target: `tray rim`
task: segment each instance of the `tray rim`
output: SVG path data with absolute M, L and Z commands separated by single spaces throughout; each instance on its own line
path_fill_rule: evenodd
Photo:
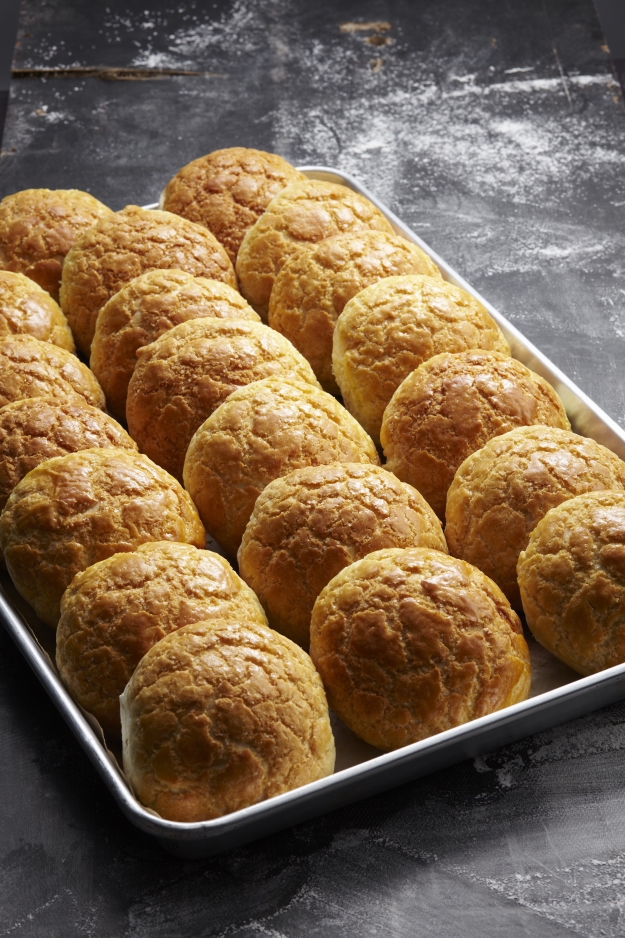
M 166 849 L 183 856 L 207 856 L 253 840 L 395 786 L 446 765 L 450 765 L 585 713 L 625 696 L 625 663 L 573 681 L 530 699 L 394 751 L 380 755 L 337 772 L 325 778 L 213 820 L 189 823 L 165 820 L 144 807 L 135 798 L 112 756 L 107 752 L 78 705 L 71 698 L 20 611 L 12 605 L 4 590 L 0 590 L 0 619 L 62 715 L 126 817 L 143 832 L 156 837 Z M 396 229 L 428 253 L 450 281 L 464 289 L 482 303 L 512 343 L 524 350 L 524 357 L 532 359 L 562 397 L 568 395 L 590 411 L 600 428 L 607 430 L 614 450 L 625 459 L 625 431 L 431 248 L 357 178 L 346 172 L 322 164 L 297 167 L 311 178 L 331 177 L 365 196 L 383 212 Z M 157 208 L 157 202 L 143 207 Z

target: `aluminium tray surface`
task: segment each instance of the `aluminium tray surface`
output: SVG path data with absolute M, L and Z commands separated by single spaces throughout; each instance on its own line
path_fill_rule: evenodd
M 382 754 L 359 740 L 336 720 L 337 768 L 332 776 L 212 821 L 184 824 L 165 820 L 139 804 L 128 787 L 116 754 L 108 749 L 96 723 L 75 704 L 60 681 L 53 660 L 53 632 L 37 620 L 5 575 L 0 575 L 0 618 L 71 728 L 125 815 L 141 830 L 156 837 L 167 850 L 181 856 L 200 857 L 218 853 L 476 755 L 573 718 L 625 696 L 625 663 L 583 679 L 555 660 L 530 639 L 533 667 L 533 695 L 529 700 L 393 752 Z M 599 441 L 625 459 L 625 433 L 534 346 L 373 195 L 353 177 L 328 167 L 300 167 L 309 177 L 344 184 L 366 196 L 382 210 L 397 231 L 426 250 L 439 266 L 445 278 L 469 291 L 481 301 L 506 334 L 513 356 L 546 378 L 562 397 L 574 431 Z

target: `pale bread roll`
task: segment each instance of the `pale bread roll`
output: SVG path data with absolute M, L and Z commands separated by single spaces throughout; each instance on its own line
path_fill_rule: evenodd
M 519 619 L 497 586 L 474 566 L 432 549 L 416 548 L 380 550 L 345 568 L 325 587 L 314 605 L 311 624 L 311 656 L 323 680 L 330 706 L 357 735 L 382 750 L 394 750 L 527 699 L 531 680 L 529 652 Z
M 243 147 L 231 147 L 214 151 L 187 164 L 169 181 L 162 195 L 159 207 L 207 227 L 227 250 L 230 258 L 234 264 L 243 237 L 265 210 L 272 199 L 289 184 L 307 179 L 304 175 L 284 159 L 276 154 Z
M 58 301 L 64 259 L 78 237 L 93 226 L 101 219 L 110 217 L 114 212 L 88 193 L 73 189 L 63 190 L 51 190 L 42 188 L 22 190 L 5 197 L 0 203 L 0 268 L 25 275 L 35 282 Z
M 227 622 L 206 622 L 189 625 L 162 639 L 143 657 L 121 697 L 124 770 L 140 802 L 169 820 L 193 822 L 217 818 L 332 774 L 336 752 L 322 683 L 308 655 L 292 642 L 267 627 L 238 618 Z

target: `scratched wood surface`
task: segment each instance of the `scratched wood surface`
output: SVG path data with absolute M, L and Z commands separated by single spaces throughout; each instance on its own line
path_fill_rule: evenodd
M 625 422 L 622 365 L 625 355 L 625 114 L 590 0 L 412 0 L 308 3 L 303 0 L 221 0 L 215 4 L 109 0 L 106 5 L 77 0 L 24 0 L 0 170 L 0 196 L 30 186 L 85 188 L 113 207 L 154 201 L 170 176 L 185 162 L 214 148 L 237 144 L 277 151 L 295 162 L 333 164 L 360 177 L 619 422 Z M 123 819 L 8 639 L 0 634 L 1 878 L 0 935 L 118 938 L 286 935 L 509 936 L 624 936 L 625 826 L 623 779 L 624 703 L 217 858 L 191 862 L 170 858 Z

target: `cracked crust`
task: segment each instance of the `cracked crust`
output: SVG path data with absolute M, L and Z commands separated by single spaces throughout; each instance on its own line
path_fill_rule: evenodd
M 160 207 L 207 227 L 225 248 L 234 264 L 243 237 L 282 189 L 295 182 L 307 180 L 305 176 L 279 155 L 241 147 L 232 147 L 212 152 L 186 165 L 169 181 L 162 195 Z
M 372 552 L 386 548 L 427 547 L 447 553 L 447 547 L 438 518 L 420 494 L 380 466 L 347 464 L 301 468 L 270 483 L 258 498 L 238 552 L 239 572 L 254 590 L 266 611 L 270 626 L 307 648 L 310 640 L 310 619 L 316 598 L 329 581 L 345 567 Z
M 625 463 L 609 450 L 593 440 L 556 428 L 535 426 L 519 428 L 493 439 L 461 464 L 448 491 L 445 531 L 451 553 L 477 566 L 496 582 L 516 609 L 522 608 L 516 573 L 519 555 L 527 546 L 531 532 L 542 517 L 556 505 L 585 492 L 605 490 L 625 491 Z
M 346 568 L 328 584 L 315 603 L 311 625 L 311 656 L 322 677 L 330 706 L 357 735 L 380 749 L 393 750 L 524 700 L 529 695 L 531 675 L 529 653 L 518 618 L 497 586 L 474 566 L 436 551 L 423 548 L 406 550 L 394 549 L 378 551 Z
M 96 717 L 106 733 L 118 738 L 121 733 L 119 698 L 140 660 L 156 642 L 182 627 L 199 621 L 234 618 L 266 625 L 266 617 L 255 595 L 224 559 L 214 553 L 178 542 L 155 542 L 140 545 L 134 552 L 116 554 L 91 566 L 76 575 L 63 595 L 56 641 L 56 661 L 63 681 L 76 701 Z
M 219 280 L 236 289 L 237 283 L 233 268 L 225 250 L 207 229 L 171 213 L 144 209 L 131 205 L 104 219 L 77 239 L 64 263 L 60 295 L 62 308 L 68 320 L 79 350 L 88 357 L 99 311 L 122 286 L 148 270 L 161 269 L 181 269 L 193 275 Z
M 542 378 L 517 361 L 500 353 L 476 351 L 452 354 L 440 354 L 423 363 L 402 382 L 385 410 L 380 435 L 389 470 L 419 490 L 443 520 L 445 513 L 447 491 L 459 466 L 469 455 L 482 447 L 492 438 L 520 426 L 539 424 L 571 430 L 561 401 L 552 387 Z
M 363 289 L 384 278 L 402 274 L 425 274 L 431 277 L 441 277 L 436 265 L 423 250 L 400 236 L 382 231 L 350 231 L 324 240 L 316 247 L 300 250 L 286 262 L 276 277 L 269 304 L 269 324 L 292 341 L 310 363 L 323 388 L 330 393 L 338 393 L 339 389 L 332 370 L 332 344 L 335 325 L 347 302 Z
M 138 442 L 139 449 L 178 478 L 182 479 L 185 454 L 195 432 L 231 393 L 240 387 L 269 376 L 293 377 L 318 386 L 309 364 L 285 338 L 261 323 L 237 320 L 204 319 L 180 324 L 137 353 L 138 361 L 129 385 L 126 409 L 130 435 Z
M 476 348 L 510 354 L 509 346 L 500 329 L 481 304 L 465 291 L 437 278 L 408 275 L 388 278 L 364 289 L 349 301 L 338 318 L 333 340 L 332 368 L 345 405 L 378 444 L 384 409 L 404 379 L 424 361 L 444 352 L 456 353 Z
M 29 472 L 15 487 L 0 517 L 0 541 L 9 573 L 18 591 L 46 624 L 56 629 L 60 613 L 60 599 L 76 573 L 113 554 L 133 550 L 140 544 L 149 541 L 173 540 L 204 547 L 204 530 L 190 497 L 172 477 L 145 456 L 124 449 L 108 448 L 84 450 L 48 460 Z
M 154 341 L 167 331 L 183 322 L 197 318 L 231 318 L 258 321 L 258 316 L 236 290 L 222 282 L 194 276 L 184 271 L 172 270 L 152 270 L 139 276 L 121 288 L 105 305 L 98 314 L 91 350 L 90 366 L 104 390 L 109 410 L 120 420 L 126 420 L 126 401 L 128 385 L 137 361 L 137 350 Z
M 184 482 L 208 531 L 231 556 L 235 556 L 258 496 L 270 482 L 302 466 L 335 463 L 356 463 L 379 464 L 379 458 L 373 443 L 360 426 L 335 399 L 315 386 L 289 377 L 260 380 L 234 392 L 197 431 L 189 446 L 184 467 Z
M 137 451 L 136 445 L 123 428 L 111 417 L 75 396 L 72 400 L 64 401 L 40 397 L 26 399 L 9 404 L 0 409 L 0 512 L 4 507 L 9 495 L 25 475 L 41 463 L 48 459 L 85 449 L 113 447 Z
M 121 698 L 124 769 L 139 800 L 168 819 L 187 822 L 214 819 L 332 774 L 335 758 L 335 748 L 323 686 L 307 654 L 289 640 L 268 628 L 248 621 L 236 620 L 226 623 L 205 622 L 188 626 L 163 639 L 143 657 Z
M 103 392 L 93 373 L 71 353 L 52 344 L 27 335 L 0 337 L 0 407 L 18 400 L 34 397 L 52 397 L 60 401 L 70 399 L 77 395 L 93 406 L 104 409 L 105 401 Z
M 0 335 L 28 334 L 40 340 L 49 342 L 70 352 L 75 352 L 75 347 L 71 331 L 63 313 L 54 299 L 34 281 L 23 274 L 0 270 Z
M 536 639 L 549 651 L 576 671 L 585 675 L 625 662 L 625 494 L 617 491 L 602 491 L 578 495 L 551 509 L 538 523 L 532 532 L 526 550 L 521 553 L 517 568 L 519 587 L 528 625 Z
M 112 211 L 88 193 L 76 190 L 27 189 L 5 197 L 0 203 L 0 268 L 25 275 L 38 284 L 58 301 L 64 259 L 78 237 L 97 223 L 100 219 L 112 216 Z
M 393 229 L 382 213 L 368 200 L 344 186 L 323 182 L 311 180 L 290 185 L 271 201 L 264 213 L 244 237 L 237 257 L 236 268 L 242 293 L 266 322 L 270 296 L 275 278 L 288 259 L 303 245 L 311 246 L 324 239 L 348 231 L 373 229 L 393 234 Z

